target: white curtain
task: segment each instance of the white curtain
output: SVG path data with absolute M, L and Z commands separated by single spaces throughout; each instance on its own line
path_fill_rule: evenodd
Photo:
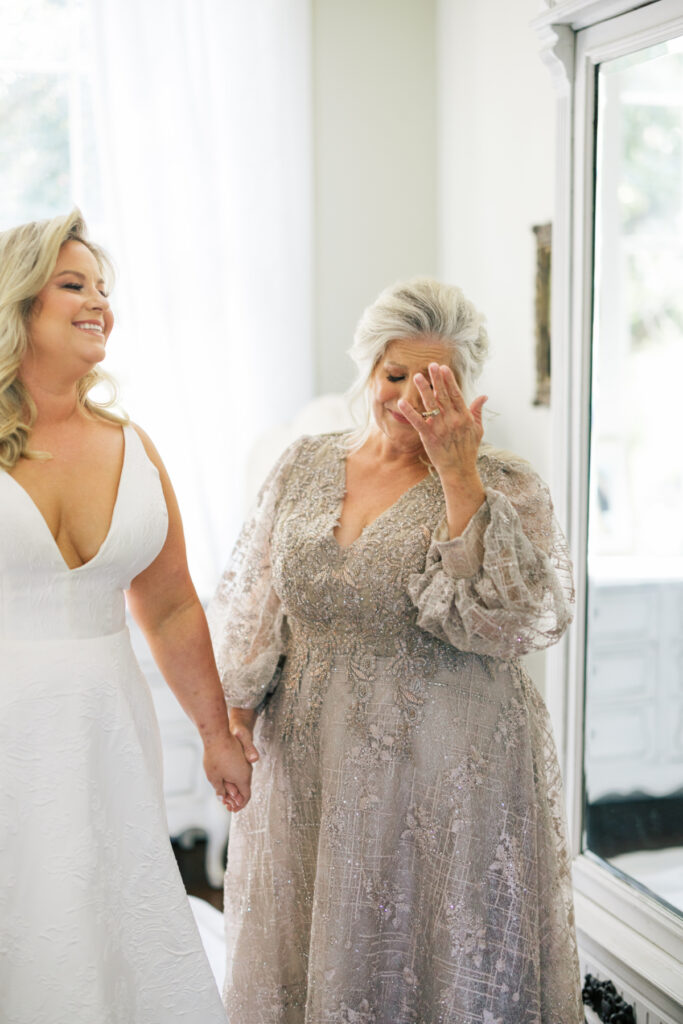
M 310 13 L 308 0 L 86 0 L 92 63 L 92 97 L 102 198 L 101 224 L 90 226 L 93 237 L 104 238 L 117 264 L 118 278 L 112 301 L 119 320 L 109 343 L 108 365 L 122 384 L 122 404 L 152 436 L 166 463 L 180 501 L 193 576 L 202 597 L 212 591 L 244 513 L 242 493 L 246 456 L 254 439 L 272 424 L 287 420 L 312 394 L 311 305 L 311 80 Z

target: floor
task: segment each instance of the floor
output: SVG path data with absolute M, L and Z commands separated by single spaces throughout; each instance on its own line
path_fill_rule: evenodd
M 204 868 L 204 861 L 206 846 L 206 840 L 198 839 L 191 848 L 186 849 L 174 840 L 172 846 L 188 894 L 204 900 L 222 913 L 223 907 L 223 891 L 212 888 L 208 883 Z

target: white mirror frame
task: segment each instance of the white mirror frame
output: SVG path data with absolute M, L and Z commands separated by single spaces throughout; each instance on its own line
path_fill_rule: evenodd
M 552 364 L 551 405 L 553 412 L 553 493 L 560 520 L 566 528 L 576 574 L 577 605 L 575 622 L 566 639 L 548 654 L 547 694 L 565 780 L 570 836 L 573 854 L 577 927 L 583 967 L 615 981 L 636 1008 L 638 1022 L 683 1022 L 683 918 L 582 851 L 585 619 L 590 357 L 593 267 L 594 95 L 595 65 L 683 33 L 683 0 L 547 0 L 533 24 L 541 41 L 541 56 L 550 70 L 557 93 L 556 188 L 552 262 Z

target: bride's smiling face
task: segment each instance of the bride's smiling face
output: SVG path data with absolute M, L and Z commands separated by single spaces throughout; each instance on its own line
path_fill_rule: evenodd
M 79 241 L 70 240 L 61 247 L 52 275 L 37 297 L 28 324 L 29 348 L 26 358 L 35 367 L 43 366 L 47 370 L 72 372 L 79 378 L 104 358 L 106 342 L 112 329 L 114 320 L 106 293 L 101 269 L 95 257 L 88 247 Z
M 446 345 L 438 338 L 418 336 L 414 338 L 397 340 L 390 343 L 375 367 L 369 384 L 372 414 L 377 427 L 399 449 L 407 451 L 421 449 L 421 441 L 415 430 L 398 410 L 398 402 L 402 397 L 419 413 L 426 411 L 414 380 L 415 373 L 422 373 L 429 383 L 429 364 L 435 362 L 439 364 L 450 364 L 450 352 Z

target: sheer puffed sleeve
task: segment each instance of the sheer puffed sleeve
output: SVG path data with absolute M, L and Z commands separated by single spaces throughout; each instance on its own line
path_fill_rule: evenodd
M 557 642 L 571 620 L 574 594 L 571 565 L 566 543 L 555 519 L 548 488 L 525 462 L 486 454 L 479 466 L 487 497 L 460 537 L 449 540 L 444 522 L 433 535 L 424 572 L 410 577 L 408 592 L 418 611 L 418 626 L 464 651 L 510 659 Z
M 229 562 L 207 611 L 207 616 L 220 677 L 228 704 L 235 707 L 256 708 L 273 688 L 272 684 L 279 659 L 284 650 L 285 622 L 279 599 L 272 586 L 271 551 L 271 533 L 279 502 L 302 442 L 298 440 L 291 445 L 279 459 L 261 488 L 254 507 L 241 532 Z

